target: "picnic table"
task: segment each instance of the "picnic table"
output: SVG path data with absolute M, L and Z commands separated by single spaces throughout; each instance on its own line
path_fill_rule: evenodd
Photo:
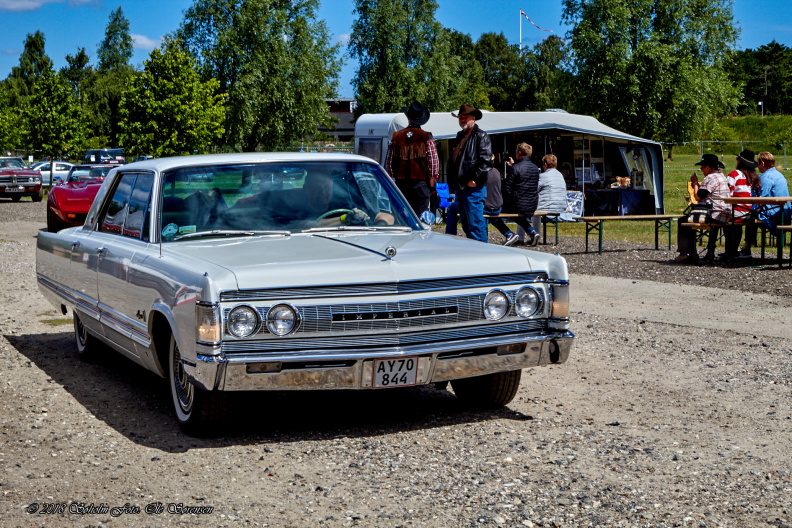
M 721 201 L 728 204 L 751 205 L 759 205 L 760 212 L 764 208 L 772 206 L 778 206 L 782 207 L 787 203 L 792 201 L 792 197 L 727 197 L 712 196 L 712 199 Z M 783 249 L 785 242 L 785 233 L 792 230 L 792 226 L 785 225 L 784 213 L 782 208 L 781 223 L 776 227 L 780 232 L 780 236 L 777 245 L 777 256 L 779 268 L 783 268 Z M 764 230 L 762 236 L 762 257 L 764 257 Z M 792 268 L 792 244 L 791 242 L 790 253 L 790 268 Z M 747 225 L 743 224 L 735 223 L 734 225 Z
M 680 215 L 626 215 L 622 216 L 589 216 L 573 217 L 577 221 L 585 222 L 586 226 L 586 252 L 589 252 L 589 233 L 595 230 L 598 230 L 599 248 L 599 254 L 602 254 L 603 226 L 604 222 L 617 221 L 647 221 L 651 220 L 655 222 L 655 249 L 659 250 L 659 232 L 661 228 L 668 232 L 668 248 L 671 249 L 672 234 L 671 224 L 672 220 L 678 218 Z

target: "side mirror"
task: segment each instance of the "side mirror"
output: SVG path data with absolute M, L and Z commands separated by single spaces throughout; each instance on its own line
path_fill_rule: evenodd
M 424 224 L 429 228 L 435 223 L 436 219 L 435 214 L 428 210 L 427 210 L 420 214 L 420 221 Z

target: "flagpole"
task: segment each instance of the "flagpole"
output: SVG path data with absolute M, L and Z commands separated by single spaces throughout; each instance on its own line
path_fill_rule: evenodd
M 519 33 L 519 46 L 520 52 L 522 48 L 521 41 L 521 35 L 522 15 L 522 11 L 520 8 L 519 20 L 520 18 Z

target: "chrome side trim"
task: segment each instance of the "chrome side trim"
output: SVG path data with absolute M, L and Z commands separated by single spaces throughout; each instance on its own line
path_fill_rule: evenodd
M 81 293 L 53 282 L 39 274 L 37 277 L 39 285 L 46 288 L 70 305 L 84 314 L 97 320 L 100 318 L 100 312 L 98 308 L 98 301 L 95 300 Z

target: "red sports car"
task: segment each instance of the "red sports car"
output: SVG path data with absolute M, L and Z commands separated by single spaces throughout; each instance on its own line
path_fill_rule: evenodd
M 39 170 L 30 170 L 22 159 L 17 157 L 0 157 L 0 197 L 7 197 L 14 201 L 18 201 L 24 196 L 30 196 L 33 201 L 37 202 L 41 201 L 43 197 L 42 176 Z
M 106 165 L 78 165 L 73 167 L 64 183 L 52 188 L 48 196 L 47 219 L 47 227 L 49 232 L 56 232 L 67 227 L 83 225 L 87 214 L 106 175 L 114 168 L 120 166 L 116 164 L 108 164 Z

